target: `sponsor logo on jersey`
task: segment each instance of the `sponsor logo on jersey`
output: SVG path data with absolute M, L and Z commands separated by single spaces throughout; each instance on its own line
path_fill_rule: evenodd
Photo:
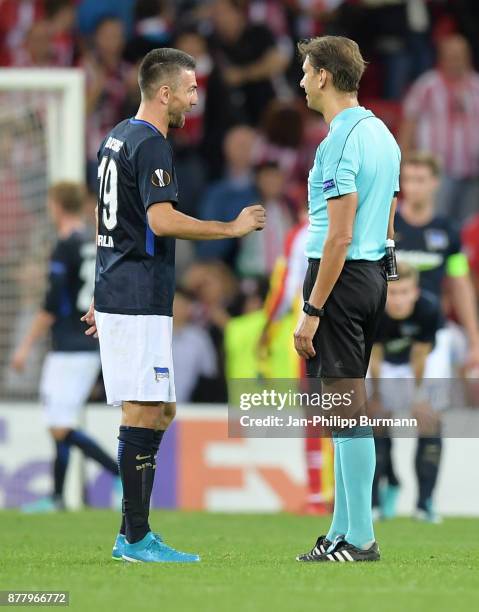
M 325 192 L 330 190 L 336 187 L 334 179 L 330 179 L 323 182 L 323 191 Z
M 449 239 L 448 234 L 444 230 L 436 229 L 429 229 L 424 231 L 424 236 L 425 240 L 427 249 L 435 251 L 441 250 L 445 250 L 449 245 Z
M 412 342 L 411 338 L 399 338 L 386 342 L 385 345 L 386 351 L 391 354 L 397 354 L 402 352 L 407 349 L 411 346 Z
M 101 247 L 115 248 L 114 247 L 114 245 L 112 236 L 106 235 L 98 235 L 97 241 L 97 245 Z
M 154 367 L 155 379 L 157 383 L 163 379 L 168 379 L 169 377 L 169 368 L 165 367 Z
M 163 187 L 167 186 L 171 183 L 171 179 L 170 175 L 166 170 L 160 169 L 156 169 L 153 173 L 151 177 L 151 181 L 154 186 L 159 187 Z
M 420 330 L 419 326 L 413 323 L 404 323 L 400 325 L 400 330 L 402 335 L 405 336 L 413 336 L 419 332 Z
M 109 148 L 115 152 L 119 152 L 122 147 L 124 143 L 124 142 L 115 138 L 111 136 L 110 136 L 107 141 L 105 145 L 105 148 Z
M 420 272 L 428 271 L 439 268 L 444 262 L 444 255 L 441 253 L 434 253 L 423 251 L 412 251 L 396 250 L 397 262 L 403 262 L 408 264 Z

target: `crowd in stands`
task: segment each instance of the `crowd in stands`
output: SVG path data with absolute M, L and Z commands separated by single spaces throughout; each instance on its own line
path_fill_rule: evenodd
M 140 59 L 152 48 L 172 45 L 196 56 L 199 103 L 188 117 L 184 129 L 171 132 L 180 187 L 180 209 L 202 219 L 232 220 L 244 206 L 261 200 L 267 209 L 268 227 L 243 239 L 188 244 L 179 240 L 177 255 L 179 295 L 175 308 L 178 361 L 189 366 L 188 379 L 199 383 L 185 388 L 182 400 L 210 398 L 214 387 L 217 402 L 226 399 L 222 334 L 230 317 L 261 307 L 266 285 L 289 230 L 304 219 L 307 197 L 307 178 L 316 148 L 329 130 L 318 115 L 307 110 L 299 84 L 302 69 L 294 47 L 299 39 L 322 34 L 342 34 L 357 40 L 369 64 L 360 90 L 360 102 L 382 117 L 399 140 L 403 153 L 416 149 L 432 150 L 442 162 L 443 174 L 437 209 L 464 225 L 464 236 L 477 282 L 479 272 L 479 74 L 479 2 L 465 0 L 101 0 L 0 0 L 0 65 L 15 68 L 38 67 L 79 67 L 86 75 L 87 142 L 86 179 L 92 193 L 97 188 L 96 150 L 107 132 L 119 121 L 135 114 L 140 99 L 136 76 Z M 216 382 L 204 390 L 204 379 Z

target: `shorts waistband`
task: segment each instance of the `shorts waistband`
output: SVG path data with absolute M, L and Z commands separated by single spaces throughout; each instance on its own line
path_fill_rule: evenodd
M 362 259 L 346 260 L 344 265 L 347 266 L 353 265 L 370 266 L 374 267 L 377 266 L 384 266 L 385 261 L 385 257 L 378 260 L 366 260 Z M 319 264 L 322 259 L 308 258 L 308 263 L 315 263 Z

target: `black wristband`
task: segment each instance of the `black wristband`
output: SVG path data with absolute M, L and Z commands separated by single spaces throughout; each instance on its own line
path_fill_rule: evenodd
M 316 317 L 320 317 L 324 316 L 324 308 L 317 308 L 312 305 L 308 302 L 306 301 L 303 306 L 303 310 L 307 315 Z

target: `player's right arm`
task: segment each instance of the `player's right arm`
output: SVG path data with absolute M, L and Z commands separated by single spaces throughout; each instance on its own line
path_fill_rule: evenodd
M 415 378 L 416 387 L 420 387 L 423 381 L 426 362 L 426 360 L 433 347 L 433 343 L 429 342 L 415 342 L 411 349 L 410 362 Z
M 171 149 L 162 137 L 146 139 L 139 146 L 132 159 L 133 171 L 136 176 L 139 193 L 147 214 L 148 225 L 156 236 L 172 237 L 191 240 L 210 240 L 241 237 L 253 231 L 263 229 L 265 222 L 265 209 L 258 204 L 244 208 L 235 220 L 227 223 L 210 220 L 200 220 L 185 214 L 177 210 L 178 193 Z
M 264 228 L 266 218 L 264 207 L 258 204 L 244 208 L 235 220 L 230 222 L 208 221 L 200 220 L 180 212 L 174 208 L 171 202 L 159 202 L 149 206 L 147 213 L 149 226 L 156 236 L 168 236 L 182 239 L 197 240 L 211 240 L 229 238 L 239 238 L 255 230 L 260 230 Z
M 11 367 L 19 372 L 23 371 L 29 356 L 33 347 L 37 341 L 46 335 L 55 321 L 55 316 L 45 310 L 42 310 L 38 312 L 33 321 L 28 332 L 23 339 L 17 348 L 11 360 Z
M 68 274 L 68 253 L 61 243 L 57 245 L 51 256 L 49 267 L 48 286 L 45 297 L 43 307 L 36 315 L 31 325 L 29 330 L 16 350 L 11 361 L 11 367 L 18 371 L 23 370 L 33 347 L 38 340 L 46 335 L 56 320 L 57 314 L 60 310 L 62 297 L 64 295 Z

